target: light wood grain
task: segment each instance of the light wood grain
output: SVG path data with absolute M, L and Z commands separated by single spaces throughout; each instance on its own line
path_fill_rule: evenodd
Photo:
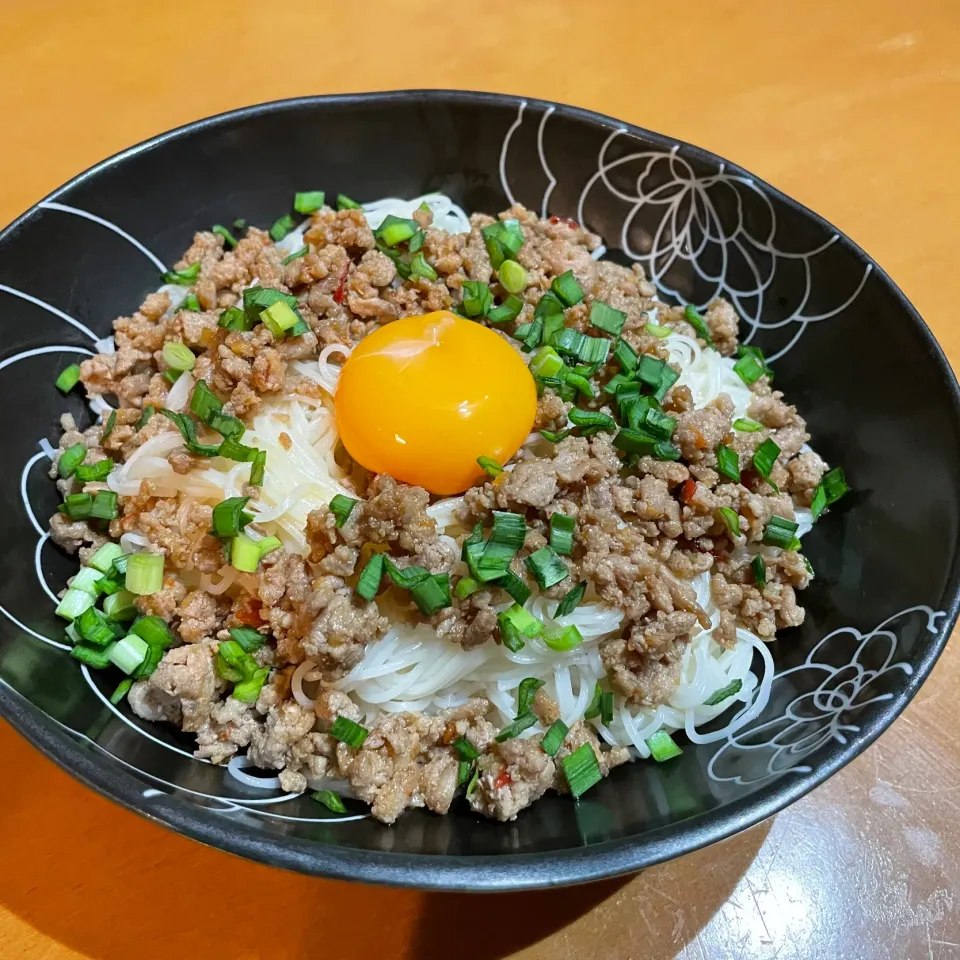
M 253 102 L 301 94 L 406 87 L 457 87 L 511 92 L 583 105 L 707 147 L 738 162 L 832 220 L 874 255 L 920 309 L 954 363 L 960 360 L 960 278 L 955 261 L 960 159 L 960 11 L 953 0 L 810 0 L 803 2 L 700 0 L 658 5 L 632 0 L 537 0 L 497 7 L 422 0 L 297 4 L 210 0 L 187 3 L 41 0 L 0 2 L 0 112 L 6 149 L 0 155 L 0 221 L 8 221 L 78 170 L 130 144 L 183 122 Z M 0 725 L 5 781 L 0 852 L 0 956 L 47 960 L 87 957 L 99 960 L 282 960 L 311 957 L 491 960 L 511 956 L 542 960 L 606 958 L 948 958 L 960 956 L 958 846 L 960 652 L 949 648 L 914 704 L 875 747 L 816 792 L 757 830 L 630 880 L 565 891 L 483 899 L 367 889 L 279 873 L 201 847 L 121 810 L 78 785 Z

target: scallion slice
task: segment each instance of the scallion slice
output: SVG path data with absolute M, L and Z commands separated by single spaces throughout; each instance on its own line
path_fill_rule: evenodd
M 196 358 L 192 351 L 182 342 L 169 341 L 164 344 L 162 351 L 163 359 L 171 369 L 182 372 L 192 370 L 196 362 Z
M 111 665 L 110 654 L 113 646 L 102 649 L 83 643 L 78 643 L 70 650 L 70 655 L 90 667 L 97 669 L 105 669 Z
M 150 595 L 160 590 L 163 585 L 164 558 L 162 554 L 147 553 L 131 554 L 128 560 L 126 570 L 125 584 L 126 590 L 133 594 L 140 595 Z
M 550 546 L 559 554 L 567 556 L 571 555 L 573 550 L 573 537 L 576 521 L 574 517 L 555 512 L 551 515 L 549 524 L 550 536 Z
M 220 454 L 222 445 L 206 445 L 198 443 L 195 423 L 188 415 L 163 408 L 159 412 L 177 426 L 184 441 L 184 447 L 190 452 L 199 456 L 212 457 Z
M 582 395 L 594 399 L 595 393 L 588 379 L 582 375 L 575 372 L 565 370 L 563 373 L 564 383 L 569 385 Z
M 671 328 L 653 323 L 649 322 L 644 325 L 644 331 L 648 334 L 661 339 L 665 339 L 669 337 L 673 331 Z
M 94 482 L 100 482 L 106 479 L 111 472 L 115 464 L 111 458 L 105 458 L 93 464 L 86 465 L 82 463 L 77 466 L 75 474 L 78 481 L 83 483 Z
M 765 561 L 762 555 L 757 554 L 751 562 L 751 566 L 756 584 L 762 589 L 766 587 L 766 566 Z
M 130 631 L 142 639 L 152 647 L 157 647 L 164 651 L 173 645 L 175 638 L 164 620 L 160 616 L 152 615 L 140 619 L 133 624 Z
M 109 649 L 108 656 L 109 660 L 126 674 L 132 674 L 145 658 L 149 649 L 148 644 L 136 635 L 130 634 L 118 641 Z
M 566 579 L 569 575 L 569 571 L 560 557 L 552 547 L 546 546 L 527 557 L 525 562 L 527 567 L 536 580 L 541 589 L 545 590 Z
M 117 418 L 117 411 L 112 409 L 107 419 L 103 430 L 101 434 L 101 445 L 111 434 L 116 424 Z
M 658 440 L 667 441 L 671 439 L 677 424 L 677 420 L 658 409 L 653 398 L 639 398 L 638 403 L 632 404 L 628 419 L 632 429 L 641 429 L 648 433 Z
M 464 785 L 471 779 L 471 776 L 474 772 L 474 762 L 461 759 L 458 764 L 457 787 Z
M 614 696 L 611 691 L 606 691 L 601 695 L 600 717 L 601 723 L 605 725 L 612 723 L 613 717 Z
M 159 664 L 163 657 L 164 651 L 162 648 L 154 646 L 148 644 L 147 652 L 144 658 L 141 662 L 135 669 L 132 675 L 133 679 L 142 679 L 150 676 Z
M 493 478 L 497 477 L 503 472 L 503 468 L 495 459 L 484 456 L 479 456 L 476 461 L 483 471 Z
M 485 316 L 493 306 L 493 297 L 488 285 L 480 281 L 468 281 L 463 281 L 462 290 L 462 306 L 468 317 Z
M 344 194 L 337 194 L 337 210 L 356 209 L 362 209 L 361 205 L 353 200 L 348 196 Z
M 581 581 L 569 591 L 562 599 L 555 612 L 554 617 L 557 618 L 565 616 L 573 612 L 582 600 L 586 590 L 587 585 L 587 581 Z
M 71 364 L 60 373 L 55 382 L 55 385 L 64 395 L 74 388 L 79 381 L 81 370 L 79 364 Z
M 659 730 L 645 741 L 650 750 L 651 755 L 656 762 L 663 762 L 678 756 L 682 754 L 682 750 L 673 740 L 669 733 L 664 730 Z
M 738 418 L 733 421 L 733 429 L 742 432 L 757 432 L 763 429 L 763 425 L 756 421 L 748 418 Z
M 279 242 L 292 231 L 296 228 L 296 223 L 291 214 L 286 214 L 281 217 L 270 227 L 269 234 L 272 240 Z
M 453 592 L 458 599 L 464 599 L 470 596 L 481 588 L 481 584 L 472 577 L 461 577 L 458 581 Z
M 523 545 L 526 535 L 526 524 L 524 516 L 516 513 L 501 511 L 493 511 L 493 527 L 491 542 L 503 544 L 511 548 L 516 552 Z
M 500 621 L 501 641 L 506 648 L 512 652 L 518 652 L 525 644 L 524 637 L 516 627 L 508 621 Z
M 461 759 L 471 761 L 478 759 L 480 756 L 480 751 L 465 737 L 460 737 L 451 744 Z
M 344 526 L 358 502 L 357 499 L 338 494 L 330 501 L 329 508 L 336 518 L 336 525 L 339 529 Z
M 531 713 L 525 713 L 517 718 L 507 726 L 501 729 L 495 738 L 497 743 L 502 743 L 508 740 L 516 737 L 522 732 L 532 726 L 537 722 L 537 718 Z
M 720 474 L 726 477 L 735 483 L 739 483 L 740 479 L 740 474 L 739 459 L 737 453 L 732 448 L 721 443 L 716 448 L 715 452 L 717 460 L 717 469 Z
M 81 615 L 74 620 L 74 625 L 83 641 L 102 648 L 113 642 L 116 638 L 113 629 L 102 612 L 94 606 L 83 611 Z
M 835 503 L 851 489 L 847 484 L 843 470 L 839 467 L 831 470 L 824 475 L 817 487 L 811 505 L 811 510 L 814 522 L 820 517 L 825 509 Z
M 332 790 L 321 790 L 310 793 L 312 799 L 322 804 L 333 813 L 342 814 L 346 813 L 346 808 L 340 796 Z
M 550 442 L 555 444 L 560 442 L 570 435 L 570 430 L 565 430 L 558 433 L 544 430 L 540 430 L 540 435 Z
M 108 699 L 111 705 L 117 706 L 126 696 L 135 681 L 129 677 L 120 682 Z
M 607 361 L 612 343 L 609 339 L 584 336 L 581 342 L 577 355 L 578 359 L 585 364 L 596 366 L 594 372 Z
M 64 502 L 59 509 L 66 514 L 72 520 L 88 519 L 91 515 L 93 500 L 93 496 L 88 493 L 77 493 L 75 494 L 69 494 L 65 497 Z
M 226 539 L 237 535 L 253 518 L 250 514 L 243 513 L 243 509 L 249 501 L 249 497 L 232 497 L 218 503 L 213 509 L 212 515 L 213 531 L 214 535 L 222 539 Z
M 554 293 L 567 307 L 571 307 L 581 302 L 584 296 L 583 290 L 577 281 L 571 269 L 554 278 L 551 284 L 551 288 Z
M 235 306 L 224 309 L 218 320 L 218 326 L 227 330 L 246 331 L 252 330 L 256 321 L 249 320 L 243 310 Z
M 103 602 L 103 610 L 110 620 L 121 621 L 133 619 L 139 612 L 135 604 L 135 596 L 131 591 L 124 589 L 106 597 Z
M 183 300 L 177 308 L 176 312 L 178 313 L 182 311 L 201 312 L 202 308 L 199 299 L 196 294 L 191 292 Z
M 745 355 L 736 361 L 733 368 L 734 370 L 745 384 L 750 385 L 757 381 L 763 374 L 763 367 L 753 356 Z
M 492 584 L 502 589 L 518 604 L 523 606 L 530 597 L 532 592 L 523 581 L 518 576 L 508 569 L 504 575 L 492 581 Z M 477 584 L 478 589 L 481 584 Z
M 733 509 L 726 507 L 719 507 L 718 512 L 733 537 L 739 538 L 741 535 L 740 520 L 739 516 Z
M 90 517 L 97 519 L 111 520 L 119 517 L 119 507 L 118 494 L 112 491 L 98 491 L 93 498 L 90 511 Z
M 505 260 L 515 259 L 524 241 L 522 229 L 516 219 L 515 220 L 499 221 L 482 228 L 481 233 L 494 270 L 499 270 Z
M 249 481 L 251 485 L 258 486 L 262 485 L 264 477 L 266 458 L 267 456 L 266 451 L 257 449 L 253 458 Z
M 87 449 L 83 443 L 77 443 L 68 448 L 62 453 L 58 462 L 58 469 L 59 475 L 63 478 L 68 478 L 74 475 L 77 468 L 84 460 L 87 452 Z
M 274 336 L 278 338 L 282 337 L 297 324 L 301 318 L 297 312 L 283 301 L 278 300 L 262 311 L 260 315 L 261 322 L 265 324 Z
M 399 218 L 392 214 L 388 214 L 374 233 L 375 238 L 387 247 L 394 247 L 414 237 L 419 230 L 419 225 L 412 219 Z
M 333 738 L 354 748 L 360 748 L 370 732 L 361 725 L 344 716 L 339 715 L 330 727 L 329 733 Z
M 545 681 L 533 677 L 529 677 L 522 680 L 518 689 L 518 698 L 517 717 L 521 716 L 532 711 L 533 704 L 535 699 L 536 691 L 543 686 Z
M 684 311 L 685 320 L 693 327 L 699 337 L 704 340 L 708 346 L 715 349 L 714 344 L 710 330 L 705 320 L 692 304 L 687 304 Z
M 429 281 L 435 281 L 439 278 L 436 270 L 426 261 L 422 252 L 418 252 L 413 258 L 409 266 L 410 272 L 410 276 L 415 279 L 421 279 Z
M 322 191 L 295 192 L 293 207 L 296 212 L 304 215 L 308 215 L 315 212 L 323 206 L 325 201 L 325 193 Z
M 611 307 L 602 301 L 596 300 L 591 304 L 590 315 L 590 324 L 616 337 L 620 337 L 626 318 L 626 314 Z
M 681 374 L 668 365 L 665 365 L 661 375 L 661 379 L 659 384 L 654 393 L 655 400 L 662 403 L 666 395 L 679 378 Z
M 56 615 L 73 622 L 88 609 L 94 606 L 96 602 L 95 596 L 85 590 L 77 588 L 68 588 L 55 610 Z
M 238 242 L 229 229 L 220 224 L 216 224 L 211 228 L 213 233 L 223 237 L 225 244 L 230 248 L 235 248 Z
M 543 623 L 516 602 L 511 607 L 499 614 L 498 619 L 502 627 L 504 623 L 508 623 L 526 637 L 534 637 L 540 635 L 543 630 Z
M 534 377 L 556 377 L 564 367 L 564 362 L 552 346 L 542 346 L 532 358 L 529 368 Z
M 487 318 L 490 323 L 502 323 L 514 320 L 521 313 L 524 303 L 519 297 L 511 294 L 504 300 L 502 304 L 488 311 Z
M 795 549 L 794 542 L 798 524 L 780 516 L 772 515 L 764 531 L 762 543 L 784 549 Z
M 105 575 L 109 574 L 113 566 L 114 561 L 119 557 L 123 556 L 123 551 L 118 543 L 111 542 L 107 542 L 100 547 L 88 561 L 89 566 Z
M 576 625 L 571 624 L 560 629 L 546 630 L 542 636 L 543 642 L 550 648 L 557 651 L 568 651 L 579 647 L 584 641 L 581 633 Z
M 555 756 L 566 737 L 569 732 L 569 728 L 563 721 L 558 719 L 551 726 L 544 735 L 541 742 L 541 747 L 546 754 L 552 757 Z
M 451 600 L 449 574 L 439 574 L 427 577 L 412 587 L 410 591 L 411 596 L 421 613 L 428 616 L 443 608 L 450 606 Z
M 196 384 L 190 400 L 190 409 L 200 419 L 207 423 L 215 414 L 221 413 L 223 403 L 210 388 L 204 380 L 200 379 Z
M 195 282 L 199 275 L 201 265 L 199 261 L 182 270 L 174 270 L 163 272 L 162 277 L 164 283 L 168 284 L 184 286 L 189 286 Z
M 590 744 L 585 743 L 565 757 L 560 761 L 566 777 L 568 786 L 573 797 L 578 798 L 602 779 L 602 775 L 598 760 Z
M 584 719 L 593 719 L 600 716 L 603 692 L 599 683 L 597 681 L 591 701 L 584 713 Z
M 288 255 L 281 261 L 282 265 L 287 265 L 296 260 L 305 257 L 310 251 L 309 245 L 305 244 L 302 247 Z
M 742 688 L 742 680 L 738 678 L 714 692 L 708 699 L 704 701 L 704 705 L 709 706 L 717 705 L 739 693 Z
M 384 557 L 382 553 L 374 553 L 369 558 L 362 570 L 356 586 L 356 593 L 367 601 L 372 601 L 378 592 L 384 570 Z
M 528 283 L 528 275 L 526 270 L 514 260 L 505 260 L 498 271 L 498 278 L 501 284 L 509 293 L 518 294 L 524 290 Z
M 422 566 L 414 565 L 403 568 L 398 567 L 384 554 L 384 561 L 387 572 L 395 585 L 404 590 L 411 590 L 418 584 L 431 577 L 430 572 Z
M 627 374 L 633 374 L 637 367 L 639 360 L 639 356 L 630 344 L 621 339 L 618 339 L 614 349 L 614 356 L 623 371 Z M 615 392 L 615 390 L 610 390 L 607 392 Z
M 753 456 L 752 461 L 755 471 L 779 494 L 779 488 L 770 478 L 771 471 L 780 453 L 780 448 L 773 440 L 768 438 L 758 447 Z

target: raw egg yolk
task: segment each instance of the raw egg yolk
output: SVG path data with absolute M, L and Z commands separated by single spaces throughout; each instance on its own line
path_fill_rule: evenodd
M 441 495 L 461 493 L 480 480 L 484 473 L 477 463 L 477 456 L 491 457 L 502 464 L 509 460 L 526 440 L 535 419 L 537 398 L 534 380 L 519 354 L 499 335 L 480 324 L 443 311 L 393 321 L 364 338 L 352 352 L 341 370 L 335 398 L 337 425 L 342 442 L 351 457 L 366 468 Z

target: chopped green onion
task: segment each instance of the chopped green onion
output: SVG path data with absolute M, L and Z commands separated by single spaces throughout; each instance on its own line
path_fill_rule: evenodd
M 591 701 L 584 713 L 584 719 L 591 719 L 599 717 L 601 710 L 603 691 L 599 683 L 597 681 Z
M 252 653 L 261 648 L 266 641 L 265 636 L 255 629 L 241 626 L 242 627 L 230 627 L 229 632 L 232 639 L 247 653 Z
M 491 541 L 509 546 L 515 553 L 523 545 L 526 535 L 526 523 L 523 515 L 504 511 L 492 511 L 494 520 Z
M 545 644 L 550 648 L 557 651 L 568 651 L 579 647 L 584 641 L 581 633 L 576 625 L 571 624 L 565 627 L 545 631 L 542 638 Z
M 718 512 L 726 525 L 730 533 L 734 537 L 741 537 L 740 519 L 739 516 L 733 509 L 726 507 L 719 507 Z
M 68 478 L 72 476 L 76 470 L 77 466 L 82 463 L 87 453 L 87 449 L 83 443 L 77 443 L 67 449 L 62 453 L 58 462 L 58 471 L 60 476 L 64 478 Z
M 481 233 L 494 270 L 499 270 L 505 260 L 515 259 L 524 242 L 523 232 L 517 220 L 498 221 L 482 228 Z
M 587 585 L 587 581 L 582 581 L 572 588 L 562 599 L 555 612 L 554 617 L 557 618 L 565 616 L 573 612 L 582 600 L 586 590 Z
M 422 580 L 411 588 L 410 593 L 420 612 L 427 616 L 431 615 L 441 609 L 450 606 L 451 599 L 448 574 L 440 574 L 431 576 Z
M 116 424 L 117 416 L 117 410 L 111 410 L 110 414 L 105 423 L 105 426 L 101 434 L 101 444 L 110 436 Z
M 519 631 L 523 636 L 532 638 L 542 633 L 544 625 L 528 611 L 516 602 L 511 607 L 499 614 L 498 619 L 502 627 L 504 623 L 508 623 Z
M 419 226 L 414 220 L 401 218 L 388 214 L 374 233 L 374 237 L 388 247 L 393 247 L 414 237 L 419 230 Z
M 734 370 L 745 384 L 750 385 L 757 381 L 764 373 L 762 366 L 755 357 L 746 354 L 736 361 L 733 368 Z
M 265 324 L 274 336 L 278 338 L 284 336 L 286 332 L 295 326 L 300 318 L 298 314 L 288 305 L 282 301 L 277 301 L 262 311 L 260 315 L 261 322 Z
M 595 395 L 594 391 L 588 379 L 582 375 L 572 372 L 564 372 L 564 382 L 575 388 L 579 393 L 592 399 Z
M 749 345 L 737 345 L 737 356 L 741 358 L 748 357 L 753 358 L 760 367 L 763 374 L 767 376 L 772 383 L 774 376 L 773 371 L 768 364 L 761 349 L 755 346 Z
M 644 325 L 644 331 L 649 334 L 660 339 L 666 339 L 674 332 L 671 328 L 653 323 L 649 322 Z
M 462 577 L 457 583 L 454 589 L 454 595 L 459 599 L 464 599 L 476 592 L 481 588 L 481 584 L 471 577 Z
M 256 449 L 238 442 L 233 437 L 225 437 L 219 446 L 214 448 L 216 451 L 216 455 L 239 462 L 250 462 L 254 461 L 258 451 Z
M 541 430 L 540 433 L 545 439 L 554 444 L 559 443 L 571 434 L 569 430 L 565 430 L 558 433 L 544 430 Z
M 658 402 L 662 402 L 669 391 L 679 378 L 680 374 L 669 365 L 665 365 L 661 377 L 660 383 L 654 392 L 654 396 Z
M 269 234 L 272 240 L 279 242 L 287 235 L 296 228 L 296 222 L 290 214 L 286 214 L 281 217 L 270 227 Z
M 243 310 L 238 307 L 234 306 L 223 310 L 218 320 L 218 326 L 225 329 L 240 331 L 247 331 L 252 330 L 256 321 L 249 320 Z
M 480 751 L 465 737 L 460 737 L 451 744 L 461 759 L 471 761 L 480 758 Z
M 532 592 L 523 581 L 518 576 L 508 569 L 504 575 L 492 581 L 492 584 L 502 589 L 518 604 L 522 606 L 529 598 Z
M 763 429 L 763 425 L 756 421 L 748 418 L 738 418 L 733 421 L 733 428 L 738 431 L 743 432 L 756 432 Z
M 68 515 L 71 520 L 77 520 L 86 519 L 91 516 L 93 500 L 93 496 L 88 493 L 78 493 L 76 494 L 70 494 L 65 497 L 64 502 L 59 509 Z
M 772 440 L 768 438 L 758 447 L 753 456 L 752 461 L 755 471 L 779 494 L 779 488 L 770 478 L 770 473 L 781 451 L 779 446 Z
M 410 590 L 418 584 L 431 577 L 430 572 L 422 566 L 412 565 L 405 568 L 399 568 L 384 554 L 384 561 L 387 572 L 395 585 L 404 590 Z
M 257 668 L 251 675 L 244 678 L 241 682 L 236 684 L 231 694 L 233 698 L 241 702 L 250 703 L 256 702 L 269 673 L 269 667 Z
M 218 412 L 212 414 L 209 419 L 208 424 L 212 429 L 219 433 L 225 438 L 239 441 L 245 431 L 245 426 L 242 421 L 235 417 Z
M 293 207 L 295 212 L 306 215 L 314 213 L 324 205 L 325 195 L 324 191 L 295 192 Z
M 362 209 L 361 205 L 353 200 L 345 194 L 337 194 L 337 210 L 354 209 Z
M 564 368 L 564 362 L 552 346 L 542 346 L 530 361 L 530 371 L 536 377 L 554 377 Z
M 460 787 L 469 781 L 474 769 L 473 761 L 461 760 L 458 765 L 457 787 Z
M 607 725 L 612 724 L 613 716 L 614 696 L 612 692 L 607 691 L 602 694 L 600 710 L 600 719 L 602 724 Z
M 677 420 L 657 409 L 654 399 L 645 397 L 640 399 L 631 407 L 630 426 L 634 429 L 641 429 L 659 440 L 670 440 L 676 427 Z
M 356 586 L 356 593 L 367 601 L 372 601 L 379 590 L 380 585 L 384 570 L 384 556 L 380 553 L 373 553 L 365 564 L 362 570 Z
M 232 539 L 230 545 L 230 563 L 234 568 L 243 572 L 253 573 L 257 570 L 261 557 L 261 552 L 259 544 L 246 535 L 241 533 Z
M 786 549 L 796 549 L 794 542 L 798 524 L 780 516 L 772 515 L 764 531 L 762 543 Z
M 148 652 L 148 644 L 133 633 L 116 642 L 109 650 L 108 657 L 111 662 L 129 676 L 141 664 Z
M 265 450 L 257 449 L 252 464 L 249 482 L 251 485 L 258 486 L 262 485 L 264 477 L 266 458 L 267 455 Z
M 299 305 L 297 298 L 274 289 L 256 286 L 245 289 L 242 294 L 245 317 L 250 329 L 257 323 L 261 321 L 261 315 L 263 311 L 279 302 L 283 303 L 296 313 Z
M 551 288 L 554 293 L 567 307 L 571 307 L 581 302 L 584 294 L 572 271 L 568 270 L 559 276 L 554 278 L 551 284 Z
M 560 761 L 566 777 L 568 786 L 573 797 L 578 798 L 603 778 L 597 758 L 590 743 L 585 743 Z
M 90 667 L 97 669 L 105 669 L 110 666 L 111 662 L 110 655 L 112 647 L 102 649 L 82 643 L 79 643 L 72 648 L 70 655 Z
M 546 546 L 526 558 L 526 565 L 541 588 L 545 590 L 569 577 L 569 572 L 562 560 L 552 547 Z
M 525 289 L 528 283 L 528 276 L 526 271 L 520 264 L 513 260 L 506 260 L 502 264 L 498 271 L 498 278 L 501 284 L 509 293 L 518 294 Z
M 106 458 L 90 465 L 86 465 L 82 463 L 77 466 L 75 474 L 78 481 L 83 483 L 92 482 L 99 482 L 105 480 L 112 470 L 115 464 L 111 458 Z
M 162 275 L 163 283 L 184 286 L 189 286 L 195 282 L 199 274 L 201 266 L 199 260 L 182 270 L 165 271 Z
M 115 706 L 119 704 L 126 696 L 135 681 L 129 677 L 121 681 L 109 698 L 110 703 Z
M 184 311 L 199 312 L 202 310 L 201 304 L 196 294 L 191 292 L 185 297 L 177 308 L 176 312 Z
M 199 456 L 213 457 L 221 454 L 221 445 L 206 445 L 198 443 L 195 422 L 187 415 L 163 408 L 159 412 L 177 426 L 184 440 L 184 447 L 190 452 Z
M 435 281 L 439 278 L 436 271 L 425 259 L 422 252 L 418 252 L 413 258 L 410 264 L 410 276 L 416 279 L 423 279 L 429 281 Z
M 581 342 L 577 355 L 579 360 L 588 365 L 596 365 L 596 369 L 592 371 L 591 375 L 601 366 L 606 363 L 610 352 L 611 344 L 610 339 L 584 336 Z
M 751 566 L 755 581 L 762 590 L 766 585 L 766 566 L 763 555 L 757 554 L 751 562 Z
M 541 743 L 541 747 L 546 754 L 552 757 L 555 756 L 566 737 L 569 732 L 569 728 L 563 721 L 558 719 L 552 724 L 543 737 Z
M 559 554 L 569 556 L 573 550 L 573 534 L 576 523 L 576 518 L 556 512 L 551 515 L 549 524 L 550 536 L 550 546 Z
M 613 418 L 601 412 L 593 411 L 585 411 L 574 407 L 569 413 L 569 419 L 575 426 L 584 428 L 584 434 L 595 432 L 599 430 L 612 431 L 616 430 L 617 426 Z
M 497 461 L 492 458 L 484 456 L 480 456 L 476 458 L 478 464 L 490 477 L 496 477 L 503 473 L 503 467 Z
M 631 375 L 636 369 L 639 361 L 639 356 L 630 344 L 621 339 L 618 339 L 614 349 L 614 356 L 624 372 Z M 615 392 L 615 390 L 608 390 L 608 392 Z
M 820 517 L 825 509 L 836 502 L 849 491 L 842 468 L 837 467 L 831 470 L 824 475 L 817 487 L 811 505 L 811 510 L 814 522 Z
M 730 447 L 719 443 L 715 450 L 717 461 L 717 469 L 720 474 L 728 478 L 735 483 L 739 483 L 740 479 L 740 471 L 738 454 Z
M 708 699 L 704 701 L 704 705 L 709 706 L 717 705 L 740 692 L 742 685 L 742 680 L 738 678 L 714 692 Z
M 519 297 L 511 294 L 504 300 L 502 304 L 488 311 L 487 316 L 488 321 L 492 323 L 502 323 L 514 320 L 521 313 L 524 303 Z
M 149 595 L 155 593 L 161 589 L 163 585 L 164 558 L 162 554 L 144 553 L 130 555 L 127 564 L 125 583 L 126 590 L 133 594 L 140 595 Z
M 91 505 L 90 514 L 90 518 L 109 520 L 117 518 L 119 515 L 118 494 L 112 491 L 98 491 L 94 497 Z
M 223 403 L 210 388 L 204 380 L 200 379 L 196 384 L 190 400 L 190 408 L 193 413 L 204 422 L 208 422 L 215 414 L 219 414 L 222 410 Z
M 329 733 L 333 738 L 354 748 L 360 748 L 370 732 L 361 725 L 340 714 L 330 727 Z
M 83 641 L 102 648 L 113 642 L 115 638 L 114 632 L 103 613 L 95 607 L 90 607 L 74 620 L 74 624 Z
M 305 257 L 310 251 L 309 245 L 305 244 L 302 247 L 285 257 L 281 262 L 282 265 L 287 265 L 296 260 Z
M 481 281 L 463 281 L 462 290 L 462 306 L 468 317 L 482 316 L 488 313 L 493 304 L 493 297 L 488 285 Z
M 660 441 L 645 431 L 628 428 L 622 428 L 614 438 L 613 445 L 624 452 L 641 456 L 656 455 L 656 447 Z
M 79 381 L 81 370 L 79 364 L 71 364 L 63 370 L 55 381 L 55 385 L 64 395 L 74 388 Z
M 109 619 L 119 621 L 133 619 L 139 611 L 135 608 L 135 594 L 126 589 L 105 597 L 102 608 Z
M 521 716 L 532 711 L 533 704 L 535 699 L 536 691 L 540 688 L 544 686 L 545 681 L 532 677 L 522 679 L 518 689 L 518 698 L 517 717 Z
M 544 326 L 544 319 L 536 317 L 530 325 L 528 330 L 523 338 L 523 345 L 521 349 L 527 353 L 536 348 L 541 344 L 543 336 Z M 519 337 L 520 328 L 518 326 L 515 336 Z
M 115 593 L 122 589 L 122 583 L 110 577 L 105 577 L 97 582 L 96 587 L 99 593 L 106 595 L 110 595 Z
M 522 649 L 525 643 L 524 637 L 516 627 L 508 621 L 500 621 L 501 639 L 504 646 L 512 652 L 517 652 Z
M 537 303 L 534 312 L 534 317 L 544 321 L 546 332 L 548 320 L 550 329 L 549 344 L 554 345 L 556 336 L 564 330 L 564 303 L 551 291 L 545 291 Z
M 65 593 L 55 610 L 56 615 L 70 621 L 77 619 L 88 609 L 95 605 L 97 599 L 85 590 L 69 588 Z
M 645 740 L 653 758 L 657 762 L 663 762 L 678 756 L 682 754 L 682 750 L 673 740 L 669 733 L 664 730 L 659 730 L 651 737 Z
M 583 342 L 587 339 L 584 334 L 572 328 L 564 328 L 557 333 L 553 340 L 553 344 L 556 350 L 574 357 L 579 357 L 579 353 Z
M 332 790 L 320 790 L 310 793 L 312 799 L 322 804 L 333 813 L 341 814 L 346 813 L 346 808 L 340 796 Z
M 109 573 L 113 565 L 114 560 L 123 555 L 122 549 L 117 543 L 111 542 L 107 542 L 100 547 L 88 561 L 89 566 L 105 575 Z
M 649 386 L 655 388 L 659 386 L 661 382 L 664 370 L 667 366 L 665 361 L 649 355 L 645 354 L 639 357 L 639 361 L 635 374 L 638 379 Z
M 175 637 L 164 620 L 160 616 L 150 615 L 135 622 L 131 628 L 131 632 L 145 641 L 148 645 L 165 650 L 172 646 L 175 641 Z
M 97 596 L 96 584 L 106 575 L 94 567 L 89 566 L 87 567 L 81 567 L 70 583 L 70 588 L 73 589 L 83 590 L 93 596 Z
M 336 525 L 339 529 L 346 523 L 359 500 L 338 494 L 330 501 L 329 508 L 336 518 Z
M 163 657 L 165 651 L 161 648 L 156 646 L 148 645 L 148 649 L 146 655 L 139 665 L 134 671 L 132 675 L 133 679 L 142 679 L 150 676 L 159 664 Z
M 693 327 L 699 337 L 704 340 L 709 347 L 715 348 L 710 330 L 705 320 L 692 304 L 687 304 L 684 311 L 685 320 Z
M 254 518 L 250 515 L 242 512 L 250 497 L 232 497 L 218 503 L 213 509 L 212 515 L 213 531 L 214 535 L 223 539 L 235 536 Z
M 228 247 L 232 248 L 236 247 L 238 242 L 229 229 L 219 224 L 215 224 L 212 228 L 212 232 L 221 236 Z
M 527 713 L 517 717 L 511 724 L 501 729 L 495 738 L 497 743 L 502 743 L 508 740 L 516 737 L 522 732 L 532 726 L 537 722 L 537 718 L 531 713 Z
M 184 372 L 171 369 L 167 369 L 163 374 L 163 378 L 169 383 L 174 384 Z
M 171 369 L 182 372 L 192 370 L 196 362 L 196 358 L 192 351 L 184 344 L 180 342 L 169 341 L 164 344 L 162 352 L 163 359 Z
M 626 314 L 611 307 L 602 301 L 596 300 L 591 304 L 590 315 L 590 324 L 616 337 L 620 337 L 626 318 Z

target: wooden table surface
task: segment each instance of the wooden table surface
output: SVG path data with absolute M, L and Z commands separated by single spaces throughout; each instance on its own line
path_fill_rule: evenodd
M 960 277 L 956 257 L 960 185 L 960 8 L 955 0 L 702 0 L 657 4 L 635 0 L 532 0 L 497 7 L 424 0 L 376 0 L 366 3 L 116 0 L 0 0 L 0 108 L 6 145 L 0 156 L 0 221 L 7 222 L 71 175 L 129 144 L 184 122 L 254 102 L 296 95 L 405 87 L 457 87 L 510 92 L 586 106 L 704 146 L 747 167 L 837 224 L 879 260 L 924 315 L 956 366 L 960 361 Z M 486 898 L 373 889 L 285 874 L 206 849 L 120 809 L 76 783 L 0 724 L 0 746 L 6 785 L 0 816 L 0 956 L 48 960 L 251 960 L 395 958 L 578 958 L 888 958 L 918 960 L 959 957 L 960 740 L 957 733 L 960 644 L 955 640 L 906 714 L 866 754 L 805 799 L 747 834 L 632 878 L 576 889 Z

